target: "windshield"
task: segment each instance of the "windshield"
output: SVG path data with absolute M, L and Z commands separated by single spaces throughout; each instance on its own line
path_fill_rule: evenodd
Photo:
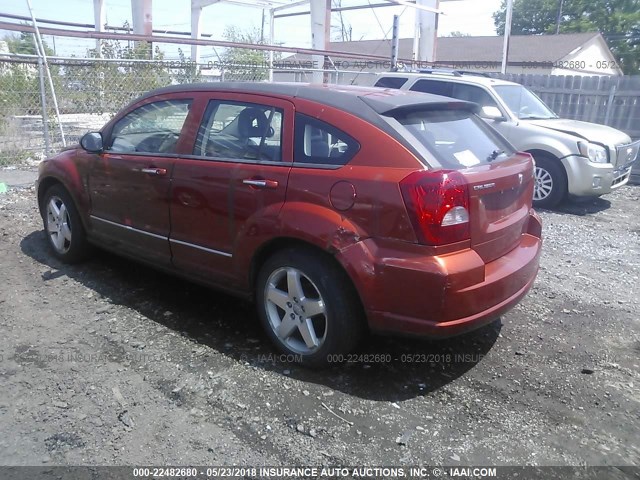
M 439 163 L 446 168 L 461 169 L 492 162 L 499 162 L 511 156 L 514 152 L 513 148 L 473 113 L 465 110 L 427 110 L 409 112 L 397 114 L 395 118 L 403 127 L 435 156 Z
M 495 90 L 515 116 L 521 119 L 540 119 L 559 118 L 556 114 L 544 104 L 541 99 L 528 89 L 520 85 L 502 85 L 498 86 L 493 86 Z

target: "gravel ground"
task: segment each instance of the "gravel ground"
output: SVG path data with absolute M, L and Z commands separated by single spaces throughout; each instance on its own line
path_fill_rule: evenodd
M 439 342 L 375 337 L 367 339 L 359 353 L 389 355 L 391 362 L 349 363 L 323 371 L 309 371 L 280 360 L 261 331 L 251 305 L 104 253 L 79 266 L 60 265 L 47 250 L 31 184 L 35 172 L 2 171 L 0 177 L 10 188 L 0 199 L 0 376 L 0 465 L 215 465 L 361 465 L 640 465 L 640 187 L 629 186 L 603 198 L 568 205 L 558 212 L 540 212 L 544 222 L 544 250 L 538 282 L 524 301 L 495 324 L 466 336 Z

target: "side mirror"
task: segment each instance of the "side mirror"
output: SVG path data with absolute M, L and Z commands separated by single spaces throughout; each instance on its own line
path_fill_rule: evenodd
M 492 106 L 482 106 L 480 117 L 484 118 L 499 121 L 504 121 L 505 119 L 498 107 Z
M 103 150 L 103 142 L 102 135 L 97 132 L 89 132 L 84 135 L 80 140 L 80 144 L 83 149 L 91 153 L 101 153 Z

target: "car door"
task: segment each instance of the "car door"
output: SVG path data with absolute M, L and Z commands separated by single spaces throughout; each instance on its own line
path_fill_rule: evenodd
M 91 214 L 92 234 L 107 246 L 158 264 L 170 265 L 171 255 L 168 239 L 170 228 L 169 203 L 169 191 L 172 169 L 179 150 L 182 131 L 193 99 L 187 97 L 179 98 L 151 98 L 124 115 L 103 133 L 106 149 L 93 160 L 89 173 L 89 188 L 91 199 Z
M 278 215 L 284 202 L 292 158 L 293 104 L 285 100 L 257 95 L 221 92 L 208 94 L 202 98 L 202 118 L 193 141 L 192 155 L 177 160 L 173 170 L 171 194 L 171 212 L 172 226 L 170 238 L 174 267 L 229 287 L 238 287 L 247 276 L 243 268 L 255 248 L 278 230 Z

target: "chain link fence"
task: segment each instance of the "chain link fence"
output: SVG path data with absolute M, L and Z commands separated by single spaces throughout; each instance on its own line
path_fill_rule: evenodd
M 275 64 L 276 68 L 269 69 L 269 62 L 236 63 L 223 65 L 216 62 L 197 63 L 180 60 L 159 60 L 72 58 L 50 57 L 48 62 L 60 115 L 56 115 L 53 98 L 42 60 L 34 55 L 18 55 L 6 54 L 0 56 L 0 166 L 24 162 L 36 162 L 66 145 L 76 143 L 85 132 L 98 129 L 118 111 L 134 99 L 151 90 L 165 86 L 197 82 L 241 81 L 246 82 L 266 81 L 271 77 L 276 81 L 311 82 L 315 70 Z M 335 70 L 321 71 L 326 82 L 348 84 L 365 79 L 370 73 L 357 71 L 339 71 Z

